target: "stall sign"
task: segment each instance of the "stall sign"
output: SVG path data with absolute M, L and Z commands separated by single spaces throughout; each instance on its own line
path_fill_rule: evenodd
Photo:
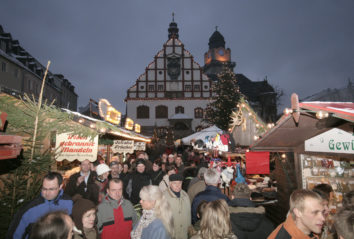
M 353 133 L 349 133 L 343 130 L 335 128 L 314 137 L 305 141 L 305 151 L 319 152 L 340 153 L 350 154 L 354 154 L 354 137 Z
M 55 157 L 57 161 L 61 161 L 65 159 L 69 161 L 77 160 L 82 161 L 87 159 L 93 163 L 97 158 L 98 146 L 98 135 L 92 139 L 91 137 L 82 137 L 68 133 L 56 134 L 56 157 Z
M 133 153 L 134 151 L 134 141 L 132 140 L 114 140 L 114 142 L 112 146 L 111 147 L 112 152 L 115 153 Z
M 105 119 L 105 121 L 109 122 L 113 124 L 118 125 L 120 124 L 121 116 L 121 112 L 120 112 L 113 107 L 108 100 L 104 99 L 100 99 L 98 106 L 99 108 L 99 113 L 101 117 Z
M 134 150 L 141 151 L 145 151 L 146 149 L 146 143 L 144 142 L 135 142 L 134 145 Z
M 132 130 L 134 126 L 134 121 L 132 119 L 128 118 L 126 118 L 125 123 L 125 128 L 129 130 Z
M 140 133 L 141 131 L 141 125 L 136 123 L 134 128 L 135 130 L 135 132 Z

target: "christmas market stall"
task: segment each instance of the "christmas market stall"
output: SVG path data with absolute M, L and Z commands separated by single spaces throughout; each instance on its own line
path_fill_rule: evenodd
M 332 102 L 305 102 L 299 103 L 297 95 L 293 93 L 292 98 L 292 105 L 291 109 L 286 109 L 283 115 L 273 128 L 264 134 L 251 148 L 251 152 L 264 151 L 270 151 L 271 155 L 271 160 L 275 162 L 275 169 L 271 175 L 277 181 L 278 195 L 278 205 L 267 209 L 268 216 L 272 217 L 273 221 L 279 223 L 284 220 L 289 208 L 289 197 L 292 191 L 298 188 L 312 189 L 316 184 L 325 183 L 330 184 L 335 192 L 333 198 L 330 203 L 331 212 L 332 216 L 341 205 L 343 194 L 354 189 L 354 175 L 353 171 L 354 149 L 354 138 L 353 134 L 354 120 L 354 103 Z

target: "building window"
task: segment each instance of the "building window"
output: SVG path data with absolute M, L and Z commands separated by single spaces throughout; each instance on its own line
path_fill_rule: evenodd
M 148 85 L 148 91 L 154 91 L 155 88 L 154 85 Z
M 144 105 L 140 106 L 138 106 L 137 109 L 137 118 L 140 119 L 148 119 L 149 117 L 149 107 Z
M 143 84 L 142 86 L 141 84 L 140 89 L 143 90 L 144 88 Z
M 191 91 L 192 89 L 191 85 L 185 85 L 185 91 Z
M 204 89 L 207 90 L 208 89 L 208 85 L 204 85 Z
M 6 72 L 6 63 L 4 62 L 3 61 L 1 66 L 2 72 Z
M 156 114 L 156 118 L 168 118 L 168 108 L 167 106 L 159 105 L 161 106 L 157 106 L 155 109 Z
M 194 91 L 200 91 L 200 85 L 194 85 Z
M 163 91 L 164 90 L 164 86 L 162 85 L 158 85 L 157 88 L 158 86 L 158 91 Z
M 175 108 L 175 112 L 176 114 L 181 113 L 183 114 L 184 112 L 184 107 L 180 106 L 178 106 Z
M 161 76 L 163 72 L 161 71 L 159 71 L 159 73 Z
M 195 118 L 203 118 L 203 109 L 201 108 L 195 108 L 194 112 Z

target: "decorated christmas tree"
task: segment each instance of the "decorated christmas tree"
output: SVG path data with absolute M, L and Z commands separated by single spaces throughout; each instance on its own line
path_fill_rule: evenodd
M 234 73 L 228 69 L 224 69 L 226 70 L 218 75 L 218 81 L 214 83 L 212 87 L 213 94 L 213 101 L 207 105 L 205 121 L 211 124 L 214 124 L 221 129 L 228 130 L 231 119 L 231 115 L 237 106 L 238 102 L 240 98 L 241 94 L 238 87 L 236 77 Z

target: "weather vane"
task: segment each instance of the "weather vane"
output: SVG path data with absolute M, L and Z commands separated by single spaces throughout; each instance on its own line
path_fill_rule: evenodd
M 172 20 L 174 23 L 174 12 L 172 12 Z
M 215 26 L 216 32 L 218 27 L 219 26 Z

